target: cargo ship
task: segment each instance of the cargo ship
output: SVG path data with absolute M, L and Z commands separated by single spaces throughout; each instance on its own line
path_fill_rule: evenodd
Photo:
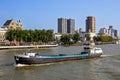
M 86 59 L 100 57 L 103 53 L 102 49 L 97 47 L 84 47 L 82 52 L 81 52 L 78 54 L 65 54 L 51 55 L 41 55 L 37 53 L 32 53 L 28 52 L 23 54 L 18 54 L 14 55 L 14 57 L 16 64 L 25 64 L 29 65 L 36 64 L 43 64 L 52 63 L 66 61 L 73 60 L 77 60 Z

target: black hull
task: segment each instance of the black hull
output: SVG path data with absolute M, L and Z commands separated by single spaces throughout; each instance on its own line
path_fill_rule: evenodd
M 52 63 L 65 61 L 74 60 L 79 60 L 84 59 L 95 58 L 99 57 L 103 54 L 92 54 L 94 55 L 86 56 L 73 57 L 63 58 L 56 58 L 58 59 L 54 58 L 38 58 L 34 57 L 26 58 L 27 57 L 14 56 L 16 63 L 17 64 L 25 64 L 29 65 L 34 64 L 41 64 Z

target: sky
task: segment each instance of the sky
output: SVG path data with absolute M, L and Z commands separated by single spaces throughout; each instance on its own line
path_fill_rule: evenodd
M 77 29 L 82 28 L 84 31 L 85 29 L 85 21 L 88 15 L 89 16 L 95 16 L 96 18 L 96 28 L 98 32 L 99 30 L 99 29 L 104 27 L 107 28 L 110 26 L 108 25 L 112 25 L 115 30 L 116 28 L 119 32 L 120 30 L 120 0 L 0 0 L 0 26 L 2 26 L 5 22 L 6 20 L 13 19 L 16 21 L 20 19 L 24 26 L 24 29 L 53 29 L 56 33 L 57 31 L 57 19 L 62 17 L 65 18 L 70 18 L 75 19 L 75 29 Z

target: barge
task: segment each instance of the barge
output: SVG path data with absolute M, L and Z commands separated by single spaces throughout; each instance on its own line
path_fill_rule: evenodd
M 14 57 L 16 64 L 25 64 L 29 65 L 34 64 L 43 64 L 52 63 L 65 61 L 72 60 L 77 60 L 86 59 L 100 57 L 103 53 L 102 49 L 101 48 L 93 47 L 84 47 L 84 51 L 78 54 L 65 54 L 51 55 L 42 55 L 35 53 L 30 53 L 18 54 L 14 55 Z

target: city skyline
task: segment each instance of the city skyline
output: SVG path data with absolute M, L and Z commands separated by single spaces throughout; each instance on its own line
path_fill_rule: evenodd
M 59 0 L 61 1 L 53 0 L 49 0 L 51 1 L 46 0 L 42 1 L 38 0 L 34 1 L 30 0 L 22 0 L 18 1 L 14 0 L 11 1 L 7 0 L 1 0 L 0 9 L 1 10 L 0 17 L 0 26 L 2 26 L 6 20 L 8 20 L 12 18 L 15 20 L 21 20 L 23 24 L 25 29 L 51 29 L 55 30 L 56 33 L 57 31 L 57 19 L 60 17 L 71 18 L 75 19 L 76 23 L 76 27 L 75 29 L 77 29 L 82 28 L 85 32 L 85 20 L 87 16 L 95 16 L 96 18 L 96 26 L 97 32 L 98 32 L 100 28 L 104 27 L 108 27 L 109 25 L 113 25 L 114 27 L 120 31 L 120 22 L 119 24 L 120 18 L 120 11 L 118 11 L 120 6 L 120 4 L 119 6 L 120 1 L 106 0 L 99 1 L 93 0 L 87 1 L 89 0 L 75 0 L 77 1 L 69 0 Z

